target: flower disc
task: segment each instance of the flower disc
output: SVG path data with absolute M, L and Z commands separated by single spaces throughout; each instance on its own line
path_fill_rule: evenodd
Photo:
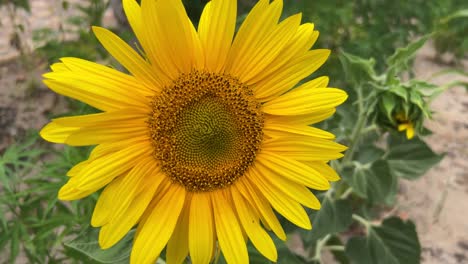
M 153 99 L 152 106 L 153 111 L 148 121 L 154 148 L 154 156 L 161 161 L 162 169 L 171 179 L 178 182 L 191 191 L 207 191 L 224 187 L 231 184 L 238 178 L 243 175 L 254 160 L 263 138 L 263 114 L 250 89 L 235 78 L 227 75 L 194 71 L 188 74 L 181 75 L 173 84 Z

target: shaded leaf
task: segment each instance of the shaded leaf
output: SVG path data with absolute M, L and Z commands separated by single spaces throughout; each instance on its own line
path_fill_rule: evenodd
M 346 52 L 342 51 L 339 57 L 344 70 L 345 71 L 346 79 L 351 81 L 355 84 L 362 84 L 362 83 L 377 79 L 377 76 L 374 69 L 375 61 L 373 58 L 369 59 L 364 59 Z
M 421 249 L 416 231 L 413 222 L 409 221 L 404 222 L 401 218 L 392 217 L 384 220 L 380 226 L 369 226 L 366 237 L 353 237 L 347 243 L 345 251 L 352 263 L 367 264 L 420 264 L 420 259 Z
M 424 174 L 428 170 L 440 162 L 444 155 L 439 155 L 433 152 L 426 143 L 418 138 L 415 138 L 411 140 L 407 140 L 403 137 L 399 135 L 392 135 L 389 140 L 388 146 L 389 150 L 386 156 L 386 159 L 389 165 L 390 170 L 394 176 L 409 179 L 416 179 Z
M 352 210 L 351 206 L 350 201 L 346 200 L 334 200 L 329 198 L 326 195 L 322 202 L 322 207 L 318 212 L 314 213 L 315 215 L 313 218 L 312 223 L 313 227 L 311 231 L 304 231 L 302 238 L 306 244 L 315 243 L 315 241 L 323 237 L 328 234 L 334 234 L 346 230 L 348 226 L 352 223 Z
M 389 93 L 390 92 L 400 97 L 406 101 L 408 100 L 408 92 L 406 88 L 400 85 L 394 85 L 389 89 Z
M 347 256 L 344 251 L 338 250 L 331 250 L 330 252 L 334 257 L 335 261 L 341 264 L 349 264 L 349 260 Z M 327 246 L 344 246 L 339 236 L 334 235 L 336 236 L 332 236 L 327 242 Z
M 344 171 L 345 179 L 357 195 L 368 200 L 371 203 L 377 203 L 381 202 L 389 204 L 393 203 L 397 190 L 397 179 L 390 172 L 389 166 L 387 162 L 383 160 L 379 160 L 370 164 L 363 165 L 359 163 L 352 169 L 349 168 Z
M 98 229 L 93 228 L 87 230 L 79 236 L 73 240 L 65 243 L 65 247 L 73 250 L 79 254 L 94 261 L 98 263 L 110 263 L 108 264 L 128 263 L 132 245 L 132 242 L 134 234 L 134 230 L 130 231 L 126 236 L 115 245 L 109 249 L 103 250 L 99 247 L 98 242 Z

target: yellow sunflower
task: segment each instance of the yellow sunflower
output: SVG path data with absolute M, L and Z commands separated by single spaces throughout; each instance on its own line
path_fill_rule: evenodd
M 61 200 L 80 199 L 103 188 L 93 213 L 91 224 L 100 228 L 99 245 L 105 249 L 115 245 L 132 227 L 137 226 L 131 257 L 131 264 L 153 263 L 165 247 L 167 263 L 181 263 L 189 255 L 193 263 L 209 263 L 219 248 L 229 263 L 248 263 L 247 238 L 268 260 L 277 261 L 276 248 L 266 229 L 285 241 L 286 236 L 276 215 L 280 214 L 299 227 L 311 230 L 311 224 L 303 206 L 318 210 L 321 204 L 309 189 L 325 190 L 340 177 L 326 164 L 330 160 L 340 158 L 345 147 L 333 141 L 335 135 L 310 126 L 329 117 L 348 96 L 341 89 L 327 88 L 328 77 L 320 77 L 296 87 L 301 80 L 311 74 L 325 62 L 331 51 L 323 49 L 310 50 L 319 35 L 311 23 L 301 24 L 301 13 L 279 21 L 283 5 L 282 1 L 261 0 L 253 8 L 236 33 L 236 0 L 211 0 L 204 9 L 197 29 L 191 24 L 181 0 L 143 0 L 140 7 L 135 0 L 123 0 L 124 11 L 144 53 L 140 54 L 111 32 L 103 28 L 93 27 L 94 34 L 109 53 L 127 69 L 129 74 L 123 73 L 109 67 L 76 58 L 62 58 L 60 63 L 52 64 L 52 72 L 45 74 L 44 83 L 55 92 L 84 102 L 102 111 L 101 113 L 55 119 L 41 130 L 41 136 L 48 141 L 76 146 L 96 145 L 89 158 L 73 167 L 67 174 L 70 178 L 58 193 Z

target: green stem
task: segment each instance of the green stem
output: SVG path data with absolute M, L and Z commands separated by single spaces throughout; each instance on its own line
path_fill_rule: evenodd
M 327 246 L 322 249 L 324 249 L 332 251 L 343 251 L 345 250 L 345 246 L 337 245 L 330 245 L 332 246 Z
M 363 225 L 367 228 L 369 228 L 371 224 L 370 223 L 369 221 L 362 217 L 356 214 L 354 214 L 353 213 L 352 218 Z
M 378 129 L 378 126 L 376 124 L 372 124 L 372 125 L 365 127 L 362 131 L 363 135 L 364 134 L 374 131 Z
M 367 120 L 367 111 L 365 111 L 364 106 L 364 100 L 362 92 L 362 87 L 358 87 L 357 92 L 358 98 L 357 103 L 358 101 L 358 119 L 351 135 L 351 139 L 349 143 L 350 147 L 346 152 L 345 156 L 342 163 L 345 165 L 349 163 L 352 160 L 361 135 L 362 135 L 362 131 Z
M 340 197 L 340 199 L 346 199 L 349 195 L 353 193 L 353 190 L 350 186 Z
M 315 249 L 315 254 L 312 260 L 315 260 L 320 262 L 321 256 L 321 252 L 324 247 L 328 241 L 331 237 L 331 234 L 327 234 L 326 236 L 321 239 L 317 241 Z

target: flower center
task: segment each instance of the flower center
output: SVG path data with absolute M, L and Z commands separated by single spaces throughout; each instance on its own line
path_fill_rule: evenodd
M 232 76 L 221 74 L 194 71 L 188 74 L 183 74 L 161 93 L 153 98 L 152 105 L 152 110 L 148 123 L 154 148 L 154 157 L 161 162 L 162 170 L 174 181 L 178 182 L 191 192 L 208 191 L 222 188 L 231 184 L 245 173 L 249 166 L 254 162 L 256 154 L 260 147 L 263 137 L 263 126 L 264 120 L 260 104 L 256 101 L 250 88 Z

